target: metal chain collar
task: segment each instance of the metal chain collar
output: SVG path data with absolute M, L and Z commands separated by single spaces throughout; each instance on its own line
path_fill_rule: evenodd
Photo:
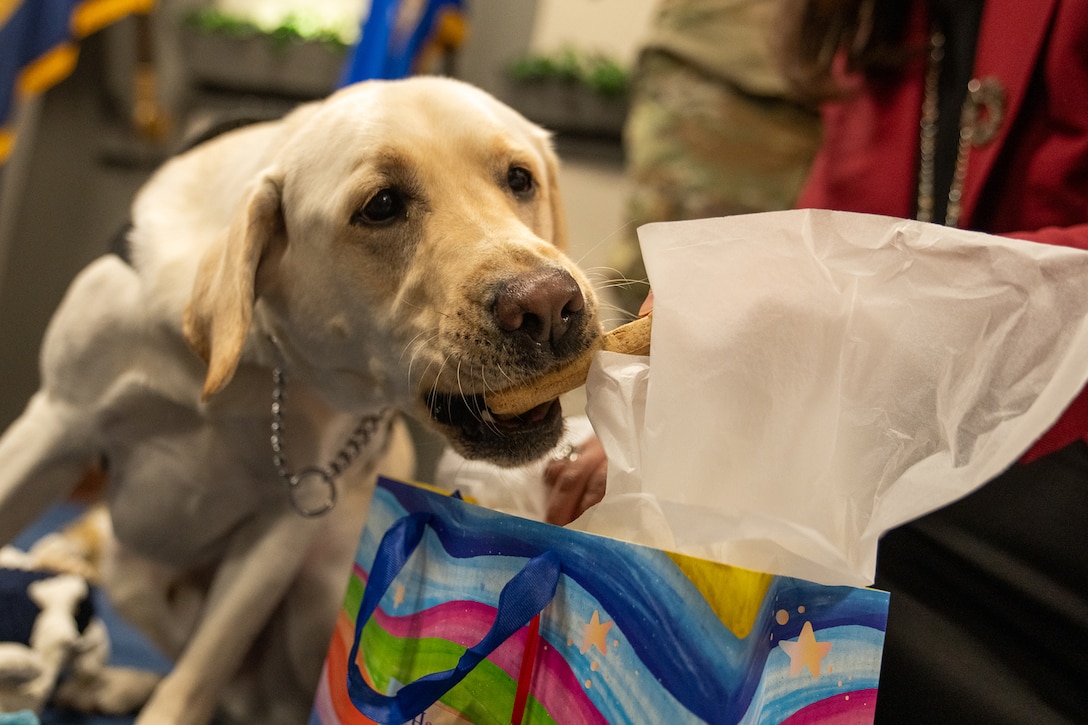
M 310 519 L 326 514 L 337 504 L 336 478 L 350 466 L 371 441 L 389 415 L 388 410 L 363 417 L 355 429 L 340 449 L 324 467 L 308 466 L 294 473 L 290 470 L 285 450 L 284 427 L 286 376 L 281 367 L 274 367 L 273 372 L 273 386 L 271 412 L 272 416 L 270 440 L 272 451 L 272 461 L 279 476 L 287 484 L 289 502 L 297 513 Z

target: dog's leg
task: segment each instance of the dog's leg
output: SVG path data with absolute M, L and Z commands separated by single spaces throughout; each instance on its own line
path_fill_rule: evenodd
M 344 594 L 362 527 L 365 523 L 377 473 L 403 480 L 414 480 L 415 456 L 412 438 L 405 423 L 399 418 L 393 426 L 384 456 L 378 463 L 362 461 L 341 478 L 337 506 L 323 518 L 321 534 L 307 554 L 278 610 L 261 634 L 244 667 L 246 676 L 234 682 L 224 697 L 220 713 L 225 722 L 270 725 L 292 725 L 308 721 L 319 677 Z
M 107 256 L 93 262 L 75 278 L 47 328 L 41 351 L 42 388 L 0 440 L 0 543 L 8 542 L 58 498 L 72 490 L 97 452 L 93 441 L 98 433 L 95 418 L 102 398 L 124 370 L 130 367 L 141 324 L 140 284 L 132 269 L 115 257 Z
M 74 488 L 91 457 L 76 447 L 80 435 L 75 424 L 79 414 L 65 403 L 54 399 L 47 392 L 39 392 L 32 399 L 23 414 L 8 430 L 0 441 L 0 543 L 10 542 L 24 528 L 46 511 L 49 506 Z
M 159 650 L 172 659 L 178 658 L 199 621 L 207 593 L 206 582 L 196 581 L 184 571 L 138 555 L 114 539 L 103 572 L 103 584 L 111 602 L 122 615 L 142 632 Z
M 254 522 L 238 533 L 220 568 L 216 573 L 202 619 L 172 672 L 164 678 L 137 720 L 137 725 L 203 725 L 211 720 L 224 688 L 237 671 L 245 656 L 281 601 L 322 528 L 323 522 L 305 519 L 289 514 L 269 521 Z

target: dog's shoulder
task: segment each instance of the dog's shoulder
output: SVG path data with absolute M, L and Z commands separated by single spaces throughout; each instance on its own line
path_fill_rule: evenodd
M 282 134 L 283 121 L 271 121 L 241 128 L 209 141 L 167 161 L 139 191 L 133 205 L 129 243 L 134 265 L 142 272 L 163 263 L 197 256 L 223 232 L 246 197 L 250 182 L 272 161 L 277 140 Z
M 50 390 L 53 395 L 70 400 L 77 400 L 96 395 L 116 377 L 116 371 L 128 367 L 135 356 L 144 327 L 138 277 L 132 268 L 115 255 L 110 254 L 97 259 L 80 272 L 70 285 L 46 329 L 40 353 L 43 388 Z
M 191 292 L 201 257 L 225 234 L 235 216 L 243 210 L 254 181 L 276 161 L 277 152 L 311 110 L 312 104 L 307 104 L 279 119 L 246 124 L 203 141 L 167 161 L 138 192 L 132 207 L 132 223 L 125 242 L 133 266 L 142 281 L 149 313 L 164 319 L 178 320 Z

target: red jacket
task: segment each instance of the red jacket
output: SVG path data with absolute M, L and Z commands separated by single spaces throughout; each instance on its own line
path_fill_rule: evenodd
M 974 72 L 974 78 L 996 77 L 1005 89 L 1006 115 L 995 137 L 985 145 L 971 149 L 963 189 L 961 227 L 1033 241 L 1088 249 L 1088 5 L 1082 0 L 986 0 L 979 34 Z M 919 131 L 925 63 L 920 57 L 897 83 L 862 85 L 862 93 L 823 108 L 825 139 L 797 205 L 803 208 L 825 208 L 906 217 L 913 216 L 919 151 Z M 1056 450 L 1080 438 L 1088 438 L 1088 393 L 1086 389 L 1025 456 L 1026 461 Z M 924 45 L 929 25 L 919 2 L 910 33 L 917 42 Z

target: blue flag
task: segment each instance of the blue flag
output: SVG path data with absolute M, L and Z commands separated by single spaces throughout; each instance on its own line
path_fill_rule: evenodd
M 130 13 L 150 11 L 155 0 L 0 0 L 0 165 L 6 160 L 14 143 L 14 110 L 17 99 L 40 93 L 64 79 L 74 68 L 78 55 L 78 41 Z
M 423 70 L 420 66 L 426 55 L 436 44 L 459 45 L 464 33 L 463 0 L 428 0 L 415 18 L 403 18 L 401 0 L 373 0 L 368 16 L 364 20 L 360 39 L 350 57 L 341 82 L 342 86 L 363 80 L 401 78 Z

